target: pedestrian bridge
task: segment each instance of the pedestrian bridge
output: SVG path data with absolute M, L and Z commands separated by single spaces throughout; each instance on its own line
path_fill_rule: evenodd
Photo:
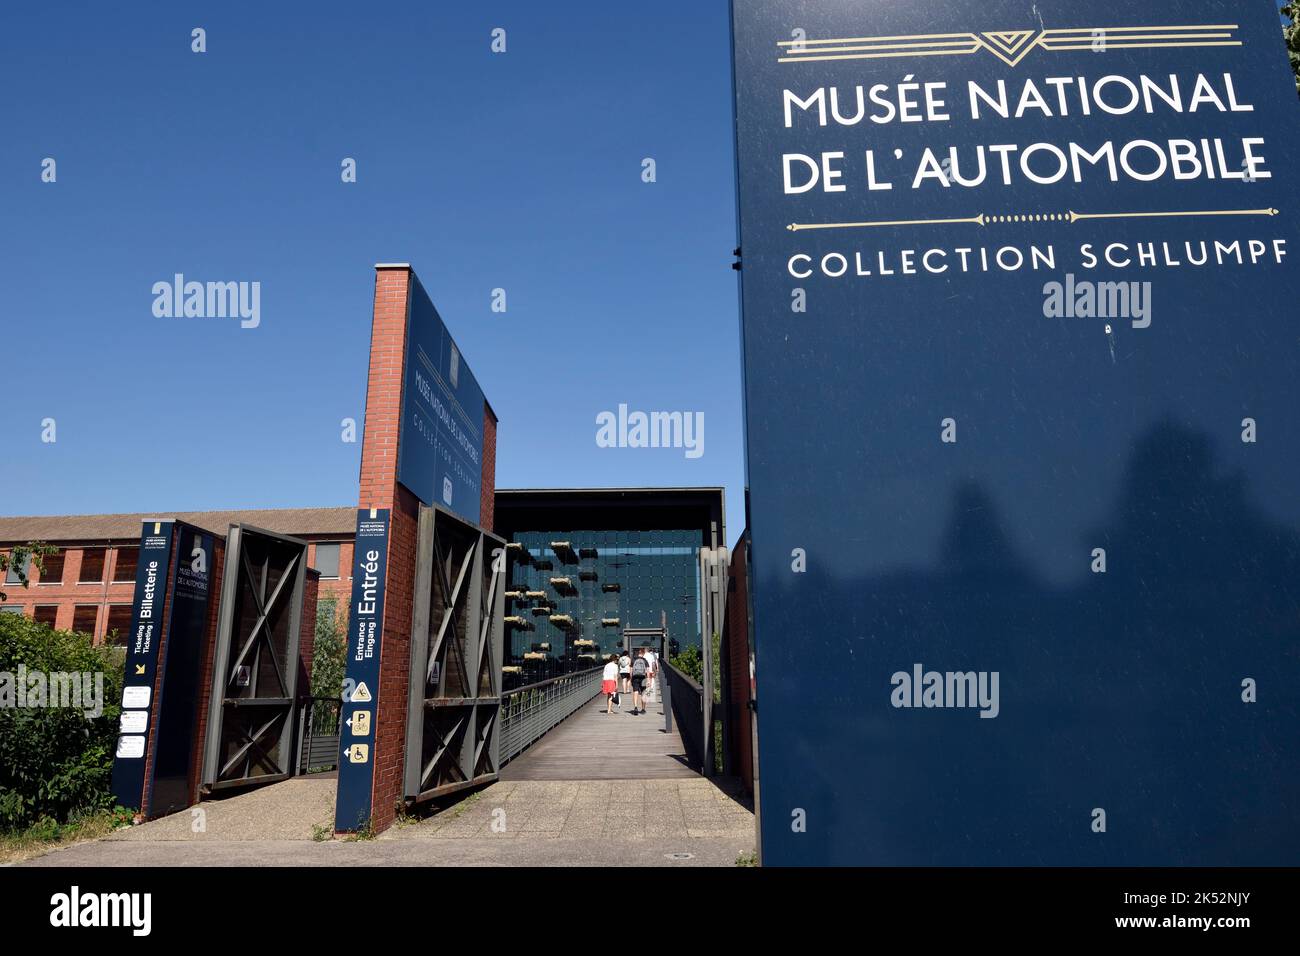
M 556 678 L 558 682 L 576 682 L 571 709 L 566 706 L 561 692 L 551 691 L 552 680 L 536 686 L 541 694 L 523 687 L 503 703 L 503 761 L 501 780 L 542 780 L 561 781 L 686 779 L 699 777 L 689 757 L 678 726 L 665 720 L 663 694 L 659 694 L 647 701 L 647 713 L 632 716 L 630 694 L 623 694 L 622 708 L 607 714 L 605 697 L 599 693 L 600 675 L 598 670 L 593 684 L 591 677 Z M 542 735 L 523 749 L 530 721 L 535 728 L 550 718 L 529 717 L 528 708 L 552 709 L 554 716 L 569 710 L 565 718 L 542 731 Z

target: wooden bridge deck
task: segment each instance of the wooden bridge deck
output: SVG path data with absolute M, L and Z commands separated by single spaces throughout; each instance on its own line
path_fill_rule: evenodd
M 624 694 L 622 710 L 606 716 L 604 695 L 583 707 L 502 768 L 501 780 L 551 780 L 556 781 L 662 779 L 687 779 L 700 777 L 688 764 L 683 743 L 675 725 L 672 733 L 665 733 L 662 700 L 651 701 L 645 715 L 631 716 L 631 694 Z

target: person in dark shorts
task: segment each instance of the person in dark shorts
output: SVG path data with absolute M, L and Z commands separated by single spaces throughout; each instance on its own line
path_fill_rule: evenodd
M 637 650 L 637 655 L 632 662 L 631 669 L 631 681 L 633 693 L 633 706 L 632 715 L 639 715 L 644 714 L 645 710 L 643 694 L 643 690 L 649 669 L 649 663 L 645 656 L 644 648 Z
M 630 654 L 625 650 L 618 660 L 619 668 L 620 690 L 623 692 L 630 692 L 630 672 L 632 661 Z

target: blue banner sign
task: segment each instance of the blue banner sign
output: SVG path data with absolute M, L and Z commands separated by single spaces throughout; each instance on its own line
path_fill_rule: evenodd
M 735 0 L 732 4 L 749 503 L 757 680 L 762 862 L 772 864 L 995 865 L 1294 865 L 1300 861 L 1300 614 L 1299 274 L 1300 111 L 1273 0 L 1174 0 L 1154 6 L 1109 0 Z
M 356 831 L 365 827 L 371 818 L 374 751 L 377 729 L 380 663 L 383 628 L 390 513 L 387 509 L 360 509 L 358 515 L 352 570 L 353 590 L 348 616 L 347 652 L 340 731 L 340 749 L 335 828 L 339 831 Z
M 155 817 L 183 809 L 192 803 L 191 768 L 202 758 L 201 744 L 195 739 L 203 664 L 210 649 L 211 589 L 215 541 L 213 534 L 177 521 L 175 534 L 177 543 L 164 642 L 159 663 L 162 673 L 158 685 L 158 721 L 153 733 L 153 759 L 149 777 L 148 816 Z
M 144 803 L 146 758 L 152 728 L 159 645 L 163 635 L 174 529 L 172 521 L 145 521 L 142 527 L 134 595 L 131 630 L 127 642 L 119 729 L 112 772 L 111 787 L 118 804 L 129 809 L 140 809 Z
M 476 524 L 480 520 L 483 434 L 485 403 L 483 393 L 424 288 L 412 272 L 397 479 L 427 505 L 440 504 Z

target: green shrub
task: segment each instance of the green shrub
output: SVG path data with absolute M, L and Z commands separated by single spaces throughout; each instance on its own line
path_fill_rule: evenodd
M 341 699 L 345 674 L 347 647 L 347 607 L 341 606 L 336 596 L 326 596 L 319 600 L 314 635 L 312 671 L 310 677 L 311 696 L 318 698 L 330 698 Z M 312 731 L 318 733 L 338 733 L 338 710 L 321 704 L 312 710 Z
M 671 660 L 671 664 L 698 684 L 703 684 L 703 657 L 699 648 L 691 646 L 687 648 Z
M 20 666 L 31 672 L 103 673 L 103 713 L 89 720 L 81 709 L 44 707 L 18 708 L 10 701 L 0 708 L 0 831 L 23 830 L 45 820 L 61 825 L 80 815 L 114 807 L 110 788 L 112 763 L 119 721 L 124 655 L 120 648 L 94 647 L 89 635 L 55 630 L 21 615 L 0 614 L 0 676 L 12 694 Z
M 702 686 L 704 682 L 704 663 L 701 648 L 692 646 L 678 653 L 671 661 L 674 666 Z M 719 633 L 714 633 L 712 637 L 713 687 L 713 697 L 715 702 L 721 701 L 721 641 Z
M 315 697 L 339 698 L 342 694 L 346 662 L 347 640 L 347 608 L 339 606 L 338 598 L 334 596 L 321 597 L 318 603 L 314 635 L 311 681 L 311 694 Z

